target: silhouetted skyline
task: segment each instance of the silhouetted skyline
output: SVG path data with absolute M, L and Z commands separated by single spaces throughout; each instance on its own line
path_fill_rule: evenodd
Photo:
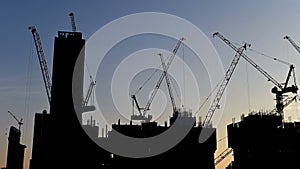
M 114 19 L 133 13 L 150 11 L 170 13 L 186 19 L 196 25 L 205 33 L 215 46 L 226 69 L 235 53 L 220 41 L 212 39 L 212 33 L 219 31 L 223 33 L 234 42 L 242 43 L 244 41 L 251 43 L 253 48 L 268 55 L 293 63 L 296 67 L 296 77 L 298 73 L 298 66 L 300 62 L 300 56 L 290 44 L 282 39 L 286 35 L 290 35 L 299 45 L 300 41 L 299 23 L 297 22 L 299 2 L 293 1 L 253 1 L 246 2 L 226 1 L 222 2 L 212 1 L 194 1 L 186 2 L 176 1 L 126 2 L 122 1 L 106 2 L 20 2 L 1 2 L 0 19 L 2 26 L 1 50 L 0 95 L 0 107 L 1 113 L 0 120 L 0 167 L 5 166 L 5 157 L 7 146 L 7 138 L 8 128 L 12 125 L 16 125 L 15 121 L 6 113 L 9 109 L 19 117 L 24 117 L 24 122 L 22 133 L 22 143 L 27 146 L 25 157 L 25 167 L 28 167 L 32 142 L 33 120 L 34 113 L 47 109 L 49 110 L 49 106 L 44 88 L 31 34 L 26 28 L 30 25 L 36 25 L 41 36 L 46 57 L 50 70 L 52 70 L 53 42 L 57 30 L 71 30 L 68 14 L 71 10 L 75 13 L 77 29 L 83 32 L 86 40 L 98 29 Z M 272 109 L 275 104 L 274 97 L 269 90 L 274 86 L 251 67 L 246 65 L 244 61 L 240 62 L 227 88 L 227 99 L 225 105 L 225 111 L 221 122 L 218 127 L 218 139 L 226 137 L 226 125 L 230 123 L 232 118 L 239 118 L 241 114 L 249 112 L 249 110 Z M 288 67 L 263 56 L 247 51 L 251 57 L 280 82 L 284 81 Z M 286 117 L 293 116 L 293 120 L 297 120 L 296 106 L 292 104 L 284 111 L 287 113 Z M 217 154 L 226 148 L 226 144 L 222 141 L 219 145 Z M 201 100 L 205 99 L 207 95 L 203 93 Z

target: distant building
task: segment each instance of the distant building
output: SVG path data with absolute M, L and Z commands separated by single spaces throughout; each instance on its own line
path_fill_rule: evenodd
M 282 126 L 282 117 L 278 115 L 257 113 L 258 114 L 251 114 L 246 117 L 242 117 L 241 121 L 237 123 L 233 123 L 227 126 L 228 136 L 228 146 L 232 148 L 234 153 L 234 161 L 226 169 L 251 169 L 280 168 L 295 168 L 295 166 L 299 166 L 300 142 L 300 122 L 289 123 L 285 123 Z
M 24 158 L 24 154 L 26 146 L 21 144 L 20 145 L 20 140 L 21 134 L 20 130 L 12 126 L 10 128 L 8 142 L 7 161 L 6 165 L 6 169 L 23 169 Z

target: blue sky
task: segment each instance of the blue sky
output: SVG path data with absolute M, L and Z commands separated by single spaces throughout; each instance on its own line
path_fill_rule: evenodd
M 106 24 L 118 18 L 131 14 L 141 12 L 160 12 L 172 14 L 188 20 L 204 32 L 215 46 L 219 54 L 225 70 L 229 65 L 235 53 L 231 49 L 218 39 L 212 37 L 212 33 L 219 31 L 231 40 L 238 43 L 247 42 L 252 44 L 252 48 L 271 56 L 293 63 L 296 67 L 296 75 L 300 73 L 297 68 L 300 63 L 300 56 L 295 50 L 282 36 L 289 35 L 300 45 L 300 23 L 298 22 L 300 2 L 296 0 L 242 1 L 227 0 L 221 1 L 212 0 L 202 1 L 176 1 L 170 0 L 162 1 L 156 0 L 146 1 L 31 1 L 8 1 L 2 0 L 0 7 L 1 36 L 0 43 L 1 47 L 0 80 L 0 167 L 5 166 L 5 161 L 7 142 L 6 129 L 11 125 L 17 125 L 7 112 L 9 110 L 13 112 L 18 116 L 24 118 L 23 135 L 23 142 L 27 145 L 26 160 L 30 157 L 32 134 L 33 116 L 35 112 L 40 112 L 44 109 L 49 109 L 31 33 L 26 29 L 30 25 L 35 25 L 39 31 L 50 70 L 52 66 L 53 42 L 58 30 L 71 30 L 68 12 L 74 11 L 77 29 L 83 33 L 85 39 L 89 38 L 93 33 Z M 273 96 L 269 90 L 274 86 L 249 65 L 247 66 L 244 60 L 241 60 L 229 83 L 223 118 L 218 127 L 218 138 L 226 137 L 226 126 L 234 116 L 237 120 L 243 112 L 248 114 L 249 110 L 272 109 L 274 105 Z M 256 62 L 280 82 L 283 82 L 289 67 L 252 52 L 245 52 Z M 292 115 L 297 121 L 296 105 L 292 104 L 287 110 L 288 116 Z M 166 41 L 166 48 L 173 46 L 177 41 Z M 225 148 L 226 143 L 220 143 L 220 151 Z

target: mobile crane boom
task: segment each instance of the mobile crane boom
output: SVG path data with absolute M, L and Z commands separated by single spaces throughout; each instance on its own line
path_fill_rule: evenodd
M 247 47 L 250 47 L 250 44 L 246 44 L 245 42 L 244 46 L 241 47 L 237 49 L 237 52 L 227 71 L 223 80 L 220 85 L 219 89 L 212 103 L 204 120 L 202 124 L 205 128 L 206 127 L 210 126 L 212 117 L 213 117 L 215 110 L 219 107 L 219 103 L 225 90 L 228 83 L 233 73 L 244 50 L 246 50 Z
M 177 109 L 176 111 L 176 106 L 173 93 L 171 88 L 171 84 L 169 78 L 166 68 L 166 65 L 164 60 L 163 55 L 162 53 L 157 54 L 159 55 L 162 63 L 163 71 L 165 78 L 169 94 L 173 110 L 173 113 L 176 113 Z
M 152 118 L 151 114 L 150 116 L 149 114 L 147 118 L 146 115 L 147 111 L 151 110 L 150 109 L 151 104 L 165 76 L 165 73 L 163 72 L 167 71 L 175 56 L 179 48 L 182 43 L 182 42 L 185 38 L 181 37 L 183 38 L 180 38 L 172 52 L 172 54 L 167 63 L 164 67 L 164 70 L 155 86 L 154 90 L 152 92 L 148 101 L 147 102 L 145 107 L 144 108 L 140 108 L 137 102 L 135 95 L 131 95 L 132 100 L 133 98 L 133 103 L 135 103 L 137 107 L 139 112 L 140 112 L 140 115 L 134 115 L 134 113 L 131 117 L 132 120 L 143 120 L 147 122 L 149 122 Z M 143 110 L 142 114 L 141 111 L 141 110 Z
M 287 39 L 293 46 L 298 52 L 299 54 L 300 52 L 300 47 L 290 38 L 292 37 L 286 36 L 285 35 L 284 39 Z
M 47 95 L 47 97 L 50 105 L 51 99 L 51 88 L 52 84 L 49 72 L 47 65 L 47 64 L 44 53 L 42 46 L 41 40 L 39 34 L 34 26 L 30 26 L 29 29 L 31 32 L 33 36 L 36 49 L 37 55 L 38 55 L 38 59 L 39 61 L 42 74 L 45 87 Z
M 165 73 L 162 73 L 157 83 L 153 92 L 152 92 L 150 97 L 146 105 L 144 110 L 144 114 L 145 114 L 147 110 L 148 111 L 153 100 L 165 76 Z M 172 55 L 168 61 L 166 67 L 165 65 L 165 70 L 167 71 L 175 56 L 182 42 L 185 38 L 180 38 L 180 39 L 176 45 L 172 53 Z

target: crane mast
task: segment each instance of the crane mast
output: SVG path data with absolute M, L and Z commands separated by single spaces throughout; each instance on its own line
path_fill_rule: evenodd
M 73 32 L 76 32 L 76 28 L 74 14 L 72 12 L 69 14 L 70 17 L 72 29 Z
M 173 93 L 172 91 L 170 82 L 168 74 L 166 69 L 166 65 L 164 60 L 163 55 L 162 53 L 157 54 L 159 55 L 162 63 L 163 71 L 165 78 L 169 94 L 173 110 L 173 113 L 176 113 L 177 111 L 175 102 Z
M 224 78 L 214 99 L 203 122 L 202 125 L 205 127 L 209 127 L 211 124 L 211 120 L 216 109 L 219 108 L 219 103 L 225 90 L 228 83 L 233 73 L 244 50 L 246 50 L 247 47 L 250 47 L 250 44 L 246 44 L 246 42 L 243 47 L 238 48 L 237 52 L 226 73 Z
M 45 87 L 47 95 L 47 97 L 50 104 L 51 98 L 51 87 L 52 85 L 50 75 L 48 69 L 47 64 L 43 50 L 41 40 L 39 35 L 35 27 L 34 26 L 30 26 L 29 29 L 31 32 L 33 36 L 36 49 L 41 70 Z
M 271 89 L 272 93 L 276 94 L 276 105 L 277 113 L 283 117 L 283 110 L 284 106 L 283 99 L 284 95 L 283 94 L 291 92 L 292 93 L 297 93 L 298 88 L 297 88 L 296 84 L 289 87 L 287 87 L 288 82 L 290 78 L 292 72 L 294 72 L 294 66 L 292 65 L 290 65 L 290 67 L 287 78 L 283 86 L 280 82 L 278 82 L 271 76 L 253 61 L 247 56 L 243 53 L 240 55 L 249 63 L 261 73 L 269 80 L 267 81 L 271 81 L 275 86 L 272 90 Z M 214 38 L 216 36 L 220 38 L 222 40 L 235 51 L 238 52 L 239 49 L 234 45 L 227 39 L 218 32 L 217 32 L 213 34 Z
M 299 54 L 300 52 L 300 47 L 290 38 L 292 37 L 286 36 L 285 35 L 284 39 L 287 39 L 293 46 L 298 52 Z

